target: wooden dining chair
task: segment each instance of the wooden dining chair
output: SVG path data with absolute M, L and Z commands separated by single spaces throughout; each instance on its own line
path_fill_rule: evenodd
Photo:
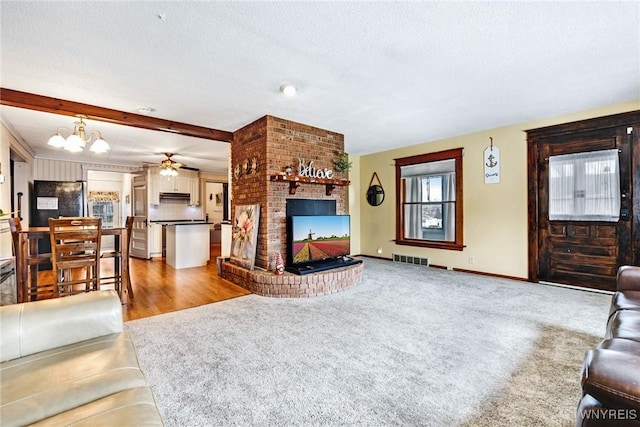
M 39 278 L 36 266 L 50 264 L 51 262 L 51 253 L 30 254 L 24 260 L 20 246 L 20 234 L 22 230 L 21 220 L 17 217 L 12 217 L 9 222 L 9 225 L 12 237 L 13 251 L 16 261 L 16 266 L 18 286 L 19 292 L 18 292 L 20 301 L 24 302 L 41 299 L 53 296 L 55 287 L 53 282 L 49 280 L 43 283 L 44 278 Z M 24 284 L 29 281 L 28 273 L 24 277 L 21 272 L 29 272 L 34 276 L 29 287 Z M 27 289 L 27 295 L 22 295 L 24 289 Z M 22 267 L 22 263 L 26 263 L 26 268 Z
M 100 286 L 100 248 L 102 233 L 102 219 L 94 217 L 64 217 L 49 219 L 50 236 L 52 253 L 51 259 L 56 287 L 56 297 L 68 296 L 73 294 L 98 290 Z
M 114 275 L 102 278 L 101 281 L 101 285 L 106 284 L 113 284 L 119 294 L 120 292 L 119 286 L 122 284 L 122 279 L 119 272 L 123 269 L 118 269 L 114 264 Z M 127 216 L 125 223 L 125 227 L 127 231 L 127 235 L 126 242 L 121 242 L 121 247 L 126 244 L 127 252 L 130 250 L 130 246 L 134 217 L 132 216 Z M 100 256 L 101 259 L 109 258 L 113 258 L 115 259 L 120 258 L 120 262 L 129 264 L 129 260 L 124 258 L 121 250 L 114 250 L 112 251 L 103 251 Z M 127 286 L 128 296 L 132 298 L 133 297 L 133 293 L 129 268 L 126 269 L 127 277 Z

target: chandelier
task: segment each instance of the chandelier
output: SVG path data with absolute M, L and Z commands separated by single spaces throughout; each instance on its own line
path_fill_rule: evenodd
M 76 115 L 79 121 L 74 122 L 74 127 L 73 131 L 65 127 L 61 127 L 57 129 L 56 134 L 51 137 L 47 144 L 57 148 L 63 148 L 66 150 L 73 152 L 82 152 L 88 142 L 90 142 L 95 135 L 95 139 L 89 150 L 96 153 L 106 153 L 110 148 L 108 144 L 103 138 L 100 132 L 96 130 L 91 131 L 87 137 L 85 130 L 86 123 L 82 120 L 88 118 L 83 115 Z M 60 134 L 63 129 L 70 134 L 66 139 Z

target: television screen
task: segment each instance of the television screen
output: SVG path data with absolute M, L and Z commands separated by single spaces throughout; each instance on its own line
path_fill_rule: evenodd
M 309 216 L 292 216 L 290 231 L 290 262 L 296 264 L 345 256 L 350 254 L 350 215 L 311 215 Z

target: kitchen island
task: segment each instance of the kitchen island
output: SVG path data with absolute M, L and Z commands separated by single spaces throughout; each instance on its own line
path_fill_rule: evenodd
M 166 263 L 176 269 L 205 266 L 210 258 L 210 226 L 212 223 L 201 221 L 169 222 L 160 222 L 166 229 Z

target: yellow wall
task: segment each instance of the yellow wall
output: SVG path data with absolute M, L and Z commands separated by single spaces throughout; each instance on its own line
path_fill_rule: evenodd
M 430 264 L 523 278 L 528 277 L 527 151 L 525 130 L 590 118 L 636 110 L 640 109 L 640 100 L 596 109 L 517 125 L 498 128 L 447 139 L 410 146 L 359 157 L 361 191 L 358 196 L 360 201 L 361 254 L 390 258 L 395 253 L 429 258 Z M 455 251 L 396 245 L 393 241 L 395 237 L 395 174 L 394 159 L 460 147 L 464 148 L 463 164 L 464 242 L 466 248 L 462 251 Z M 499 184 L 484 184 L 483 151 L 490 143 L 489 137 L 500 150 L 501 168 L 501 180 Z M 378 174 L 386 194 L 383 204 L 377 207 L 368 206 L 365 199 L 366 189 L 374 171 Z
M 361 194 L 362 185 L 360 171 L 360 156 L 349 155 L 349 160 L 352 164 L 352 167 L 349 173 L 350 184 L 348 188 L 348 213 L 350 214 L 351 228 L 350 232 L 351 240 L 351 254 L 361 254 L 361 228 L 360 221 L 362 204 L 360 202 L 363 198 Z

